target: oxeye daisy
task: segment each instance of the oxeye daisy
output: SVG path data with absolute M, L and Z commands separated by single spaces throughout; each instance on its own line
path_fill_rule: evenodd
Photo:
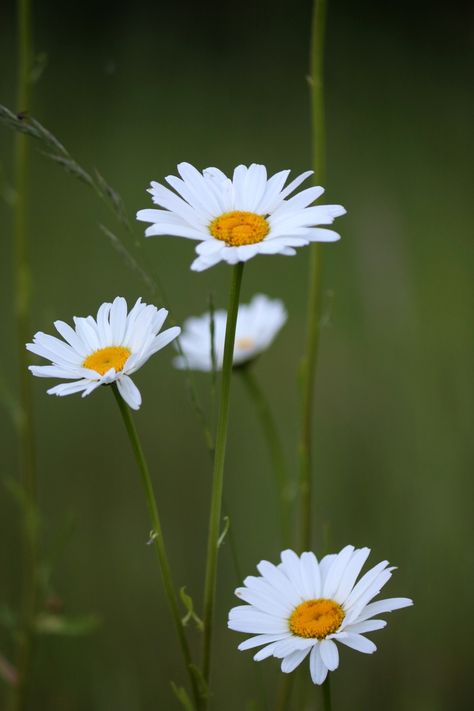
M 308 655 L 311 678 L 314 684 L 323 684 L 328 672 L 336 669 L 340 663 L 337 642 L 364 653 L 373 653 L 377 646 L 363 634 L 384 628 L 387 623 L 376 616 L 414 604 L 407 598 L 392 598 L 371 602 L 391 577 L 393 568 L 383 561 L 368 571 L 356 582 L 362 568 L 370 552 L 368 548 L 356 549 L 348 545 L 338 553 L 325 556 L 319 562 L 313 553 L 305 552 L 300 556 L 291 550 L 281 552 L 281 563 L 277 565 L 262 560 L 257 567 L 261 577 L 248 576 L 244 582 L 244 587 L 237 588 L 235 594 L 248 604 L 230 609 L 228 625 L 232 630 L 254 634 L 237 647 L 242 650 L 263 646 L 253 657 L 257 662 L 271 656 L 281 659 L 281 670 L 286 673 L 293 671 Z
M 233 358 L 233 366 L 239 366 L 255 358 L 269 346 L 286 321 L 287 315 L 283 303 L 277 299 L 271 299 L 261 293 L 254 296 L 250 304 L 241 304 L 238 311 Z M 175 358 L 174 365 L 178 368 L 189 368 L 193 370 L 208 371 L 212 370 L 211 347 L 211 313 L 206 313 L 201 316 L 188 318 L 184 323 L 180 343 L 183 354 Z M 227 313 L 223 310 L 216 310 L 214 314 L 214 350 L 217 369 L 222 369 Z
M 159 333 L 169 312 L 141 302 L 140 297 L 128 314 L 127 301 L 119 296 L 111 303 L 102 303 L 96 317 L 74 317 L 74 328 L 59 320 L 53 324 L 64 340 L 41 332 L 36 333 L 32 343 L 25 345 L 28 350 L 51 361 L 51 365 L 28 366 L 34 376 L 58 378 L 73 381 L 56 385 L 48 390 L 48 394 L 63 396 L 81 392 L 83 397 L 88 395 L 101 385 L 107 385 L 115 382 L 122 397 L 132 409 L 138 410 L 142 402 L 140 392 L 129 376 L 139 369 L 150 357 L 177 337 L 180 332 L 180 327 L 173 327 Z
M 317 226 L 332 224 L 335 218 L 346 213 L 342 205 L 311 205 L 325 190 L 321 187 L 310 187 L 289 197 L 313 172 L 307 170 L 284 187 L 291 171 L 285 169 L 268 178 L 265 166 L 256 164 L 236 166 L 231 180 L 219 169 L 210 166 L 201 173 L 189 163 L 180 163 L 177 167 L 180 177 L 168 175 L 165 179 L 173 190 L 153 181 L 149 189 L 153 202 L 163 209 L 142 209 L 137 214 L 137 219 L 152 223 L 145 231 L 146 236 L 171 235 L 188 238 L 199 242 L 196 248 L 197 257 L 190 268 L 196 271 L 202 271 L 222 261 L 232 264 L 246 261 L 259 254 L 281 254 L 289 256 L 295 254 L 295 248 L 317 241 L 330 242 L 340 239 L 339 233 Z

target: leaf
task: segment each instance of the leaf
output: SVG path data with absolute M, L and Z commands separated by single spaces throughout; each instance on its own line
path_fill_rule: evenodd
M 224 527 L 218 539 L 217 544 L 218 549 L 222 544 L 229 530 L 230 526 L 230 520 L 229 516 L 224 516 L 223 519 L 224 523 Z
M 39 513 L 34 501 L 32 501 L 23 485 L 15 479 L 11 478 L 6 478 L 4 482 L 7 489 L 19 505 L 24 517 L 25 529 L 30 537 L 32 539 L 40 525 L 41 521 Z
M 92 633 L 96 630 L 100 623 L 100 618 L 93 614 L 89 614 L 74 616 L 59 615 L 43 612 L 36 617 L 36 633 L 63 636 L 69 636 L 73 637 L 87 635 Z
M 197 614 L 194 609 L 194 605 L 192 597 L 185 592 L 186 589 L 184 585 L 180 590 L 180 597 L 183 604 L 187 611 L 187 614 L 183 617 L 181 621 L 184 627 L 186 626 L 190 619 L 193 619 L 195 623 L 197 628 L 202 632 L 204 628 L 204 625 L 202 620 Z
M 177 699 L 186 711 L 195 711 L 195 708 L 191 701 L 187 692 L 183 687 L 179 687 L 171 680 L 171 686 L 174 693 Z
M 198 687 L 199 696 L 204 699 L 209 698 L 209 688 L 207 683 L 202 674 L 201 670 L 194 664 L 190 664 L 189 667 L 193 675 L 196 680 Z

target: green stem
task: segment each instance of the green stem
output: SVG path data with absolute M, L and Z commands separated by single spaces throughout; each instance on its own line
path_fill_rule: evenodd
M 203 665 L 202 669 L 205 682 L 209 687 L 211 664 L 211 653 L 216 584 L 218 549 L 218 542 L 220 531 L 224 468 L 226 448 L 230 399 L 230 388 L 232 372 L 234 344 L 240 292 L 244 263 L 240 262 L 233 269 L 228 305 L 221 385 L 220 400 L 216 436 L 208 538 L 206 571 L 204 593 L 204 604 Z
M 122 416 L 123 420 L 133 451 L 140 474 L 147 504 L 152 527 L 151 539 L 158 559 L 165 592 L 175 625 L 186 668 L 188 672 L 193 693 L 197 708 L 200 708 L 200 696 L 196 677 L 193 671 L 193 664 L 190 651 L 181 618 L 178 600 L 173 582 L 155 496 L 149 470 L 129 408 L 118 392 L 117 384 L 113 382 L 112 389 Z
M 286 466 L 284 452 L 275 421 L 263 391 L 259 384 L 250 364 L 238 369 L 244 383 L 257 411 L 268 448 L 276 481 L 280 511 L 280 520 L 282 532 L 282 541 L 284 547 L 290 544 L 290 527 L 291 483 Z
M 302 402 L 302 420 L 300 440 L 300 467 L 301 523 L 301 546 L 303 550 L 311 549 L 312 535 L 312 428 L 313 422 L 315 374 L 319 337 L 320 300 L 320 275 L 321 261 L 319 244 L 313 244 L 310 248 L 310 263 L 305 354 L 301 366 Z M 310 59 L 310 76 L 313 144 L 313 163 L 316 185 L 322 182 L 324 166 L 324 118 L 323 95 L 323 55 L 326 8 L 326 0 L 315 0 L 312 23 Z
M 331 694 L 330 675 L 328 674 L 325 681 L 322 686 L 323 701 L 323 705 L 324 711 L 332 711 Z
M 19 436 L 21 479 L 25 502 L 23 529 L 22 593 L 20 627 L 17 652 L 17 667 L 18 683 L 11 696 L 9 708 L 19 711 L 25 707 L 34 634 L 34 627 L 37 599 L 38 544 L 36 463 L 31 379 L 28 369 L 28 357 L 25 345 L 30 335 L 29 313 L 30 307 L 30 273 L 28 253 L 27 220 L 28 144 L 28 136 L 18 133 L 15 140 L 15 181 L 16 195 L 14 215 L 15 291 L 15 313 L 17 336 L 17 355 L 19 370 L 20 407 Z M 32 60 L 31 9 L 30 0 L 17 0 L 18 43 L 17 109 L 20 115 L 30 109 L 30 76 Z

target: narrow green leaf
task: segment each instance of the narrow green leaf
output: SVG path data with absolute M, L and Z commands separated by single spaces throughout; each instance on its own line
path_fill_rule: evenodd
M 195 708 L 191 701 L 187 692 L 183 687 L 179 687 L 171 680 L 171 686 L 175 695 L 177 699 L 185 710 L 186 711 L 195 711 Z

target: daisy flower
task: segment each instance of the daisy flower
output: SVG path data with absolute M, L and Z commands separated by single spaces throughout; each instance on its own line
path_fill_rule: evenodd
M 339 233 L 317 226 L 332 224 L 335 218 L 347 212 L 341 205 L 311 205 L 325 190 L 321 187 L 310 187 L 289 197 L 313 172 L 307 170 L 284 187 L 291 171 L 285 169 L 268 178 L 265 166 L 256 164 L 248 166 L 240 165 L 235 168 L 231 180 L 220 169 L 210 167 L 201 172 L 188 163 L 180 163 L 177 167 L 180 177 L 168 175 L 165 179 L 173 190 L 153 181 L 149 189 L 153 202 L 162 209 L 142 209 L 137 214 L 137 219 L 151 224 L 145 231 L 145 236 L 172 235 L 199 241 L 196 250 L 197 256 L 190 269 L 202 271 L 222 261 L 232 264 L 246 261 L 259 254 L 272 254 L 295 255 L 295 248 L 317 241 L 331 242 L 340 239 Z
M 287 319 L 287 314 L 283 303 L 277 299 L 273 300 L 262 294 L 254 295 L 250 304 L 240 304 L 238 312 L 233 359 L 233 366 L 239 366 L 255 358 L 269 346 Z M 180 344 L 183 354 L 175 358 L 174 363 L 175 367 L 182 369 L 188 368 L 208 372 L 212 370 L 211 349 L 211 313 L 206 313 L 201 316 L 188 318 L 183 325 L 183 332 L 180 339 Z M 215 310 L 214 315 L 214 345 L 217 369 L 222 369 L 227 314 L 225 310 Z
M 83 397 L 88 395 L 101 385 L 107 385 L 115 382 L 122 397 L 132 409 L 138 410 L 142 402 L 140 392 L 129 376 L 139 369 L 152 355 L 164 347 L 179 335 L 180 327 L 173 327 L 159 333 L 169 312 L 141 302 L 140 297 L 128 314 L 127 301 L 121 297 L 116 297 L 113 303 L 102 303 L 96 317 L 74 317 L 74 328 L 59 320 L 53 324 L 64 340 L 39 332 L 34 335 L 33 342 L 26 345 L 28 350 L 50 361 L 50 365 L 28 366 L 34 376 L 58 378 L 73 382 L 59 384 L 47 390 L 48 394 L 63 396 L 81 392 Z
M 393 568 L 383 561 L 368 571 L 356 582 L 362 568 L 370 552 L 368 548 L 356 549 L 352 546 L 346 546 L 337 554 L 326 555 L 318 562 L 313 552 L 305 552 L 300 556 L 291 550 L 281 552 L 281 563 L 277 565 L 262 560 L 257 567 L 261 577 L 248 576 L 244 582 L 245 587 L 237 588 L 235 594 L 248 604 L 231 609 L 228 622 L 230 629 L 255 635 L 240 644 L 238 648 L 244 650 L 261 646 L 254 659 L 259 661 L 271 656 L 281 659 L 281 670 L 286 673 L 292 672 L 308 655 L 311 678 L 314 684 L 323 684 L 328 672 L 339 667 L 338 642 L 363 653 L 373 653 L 377 646 L 363 634 L 384 628 L 387 622 L 375 618 L 382 614 L 414 604 L 407 598 L 392 598 L 371 602 L 391 577 Z

